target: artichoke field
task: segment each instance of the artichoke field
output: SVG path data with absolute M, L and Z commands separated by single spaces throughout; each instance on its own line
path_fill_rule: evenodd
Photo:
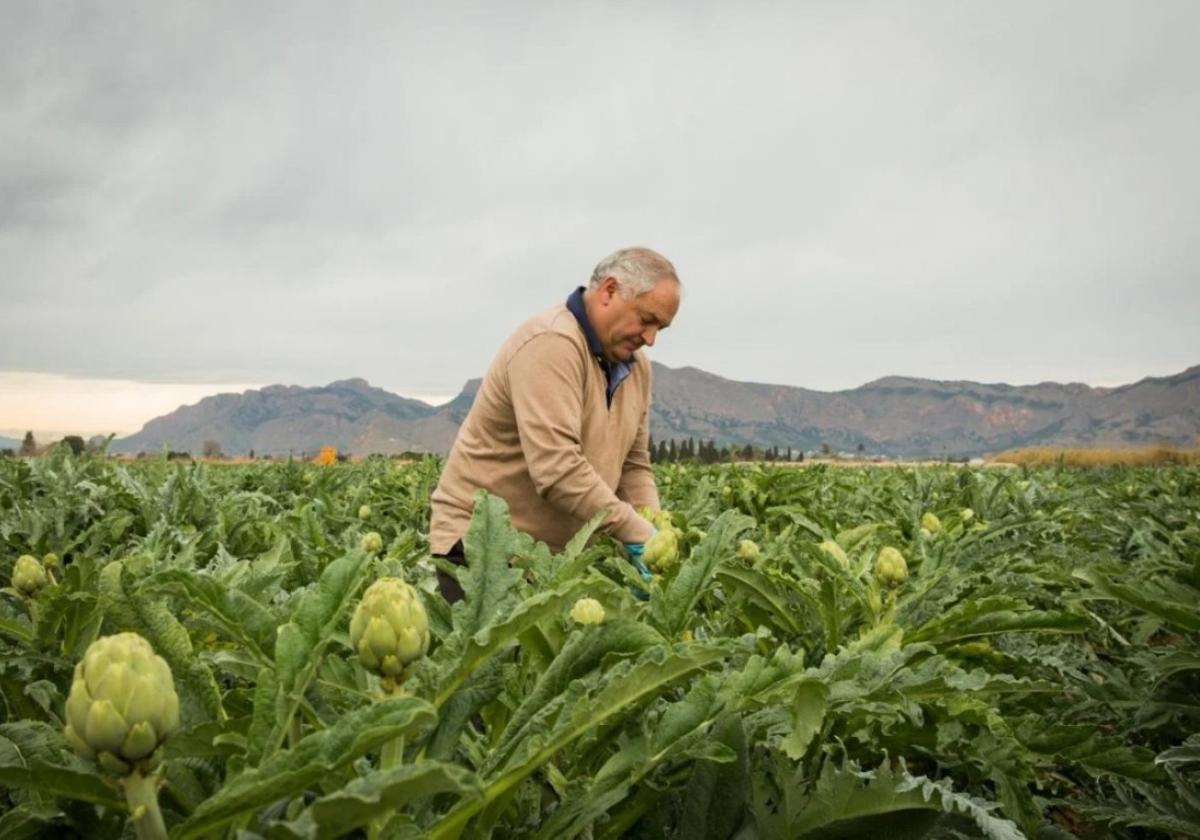
M 658 468 L 665 511 L 652 514 L 658 536 L 645 554 L 656 575 L 646 582 L 614 541 L 596 536 L 594 520 L 559 554 L 513 530 L 503 501 L 481 494 L 465 542 L 467 566 L 456 571 L 466 598 L 450 607 L 437 592 L 437 561 L 427 553 L 428 504 L 439 463 L 188 465 L 163 460 L 132 464 L 64 454 L 0 461 L 0 659 L 0 836 L 116 838 L 680 838 L 1200 838 L 1200 474 L 1194 469 L 862 469 L 671 465 Z

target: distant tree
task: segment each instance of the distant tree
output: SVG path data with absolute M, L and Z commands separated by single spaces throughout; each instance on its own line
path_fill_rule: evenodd
M 255 451 L 254 449 L 250 449 L 248 453 L 248 458 L 251 460 L 255 460 Z
M 859 442 L 857 446 L 857 453 L 861 456 L 865 450 L 865 446 L 863 442 Z
M 222 448 L 220 442 L 215 440 L 204 440 L 202 448 L 202 456 L 205 458 L 221 458 L 223 454 Z
M 4 448 L 0 450 L 0 457 L 4 457 L 9 458 L 14 457 L 16 453 L 12 448 Z
M 793 451 L 791 446 L 787 446 L 786 459 L 789 463 L 793 461 Z
M 822 443 L 820 447 L 821 454 L 824 456 L 827 456 L 831 454 L 831 449 L 828 443 Z
M 797 457 L 796 459 L 797 463 L 803 462 L 805 457 L 803 449 L 797 453 Z
M 77 435 L 68 435 L 63 438 L 61 442 L 65 446 L 69 447 L 73 455 L 78 456 L 84 452 L 85 448 L 85 443 L 82 437 Z
M 32 456 L 36 454 L 37 450 L 37 444 L 32 431 L 27 431 L 25 435 L 19 451 L 19 455 L 24 456 Z
M 747 461 L 754 460 L 755 455 L 754 450 L 751 444 L 746 443 L 741 451 L 741 455 L 742 459 Z
M 669 443 L 668 456 L 667 460 L 673 462 L 678 461 L 678 452 L 674 438 L 672 438 Z

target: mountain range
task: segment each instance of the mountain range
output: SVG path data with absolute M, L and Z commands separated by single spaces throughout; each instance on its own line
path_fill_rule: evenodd
M 814 450 L 820 447 L 907 458 L 981 455 L 1017 447 L 1062 445 L 1120 447 L 1155 444 L 1194 445 L 1200 432 L 1200 364 L 1172 376 L 1149 378 L 1113 389 L 1051 382 L 1023 386 L 889 376 L 850 390 L 824 392 L 797 387 L 733 381 L 692 367 L 672 368 L 653 362 L 654 386 L 651 427 L 653 437 L 714 439 L 719 443 Z M 138 433 L 114 442 L 111 452 L 152 452 L 163 448 L 200 453 L 206 441 L 217 441 L 225 454 L 313 453 L 327 445 L 352 454 L 448 451 L 481 383 L 471 379 L 451 402 L 436 407 L 371 386 L 364 379 L 346 379 L 322 387 L 272 386 L 239 394 L 218 394 L 149 421 Z

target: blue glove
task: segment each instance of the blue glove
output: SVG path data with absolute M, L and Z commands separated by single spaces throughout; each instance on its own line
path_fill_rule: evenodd
M 629 556 L 631 562 L 638 570 L 644 581 L 649 582 L 654 577 L 643 561 L 644 543 L 626 543 L 624 546 Z

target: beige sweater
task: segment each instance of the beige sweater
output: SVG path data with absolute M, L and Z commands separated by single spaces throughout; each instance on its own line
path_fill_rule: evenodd
M 508 502 L 514 526 L 558 550 L 599 510 L 609 510 L 600 529 L 625 542 L 645 542 L 653 533 L 653 527 L 634 510 L 637 506 L 660 507 L 651 469 L 648 428 L 651 380 L 649 360 L 638 352 L 628 378 L 618 389 L 609 408 L 606 397 L 606 377 L 575 316 L 562 304 L 528 320 L 504 343 L 489 368 L 453 446 L 432 499 L 431 550 L 444 555 L 466 533 L 477 490 L 484 489 Z

